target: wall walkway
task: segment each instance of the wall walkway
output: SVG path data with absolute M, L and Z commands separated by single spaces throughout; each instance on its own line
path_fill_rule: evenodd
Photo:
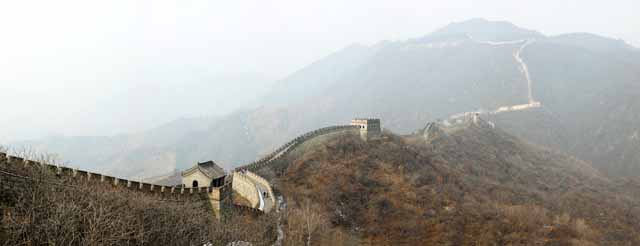
M 245 170 L 254 171 L 277 161 L 284 156 L 285 156 L 299 145 L 303 143 L 308 140 L 318 136 L 335 132 L 350 130 L 359 130 L 359 126 L 347 125 L 341 125 L 337 126 L 332 126 L 318 129 L 301 135 L 286 143 L 280 147 L 264 157 L 258 160 L 248 164 L 240 166 L 235 169 L 236 171 Z

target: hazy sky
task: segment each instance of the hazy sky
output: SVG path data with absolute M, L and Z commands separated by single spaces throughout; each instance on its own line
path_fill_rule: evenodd
M 383 40 L 400 40 L 424 35 L 451 22 L 477 17 L 510 21 L 517 25 L 549 34 L 569 32 L 590 32 L 625 40 L 640 47 L 640 0 L 574 0 L 498 1 L 494 0 L 400 1 L 353 0 L 291 1 L 260 0 L 208 1 L 116 0 L 103 1 L 83 0 L 30 1 L 30 0 L 0 2 L 0 113 L 0 143 L 13 140 L 39 137 L 52 134 L 77 135 L 101 135 L 145 129 L 179 117 L 227 113 L 263 91 L 274 81 L 319 58 L 352 43 L 370 44 Z

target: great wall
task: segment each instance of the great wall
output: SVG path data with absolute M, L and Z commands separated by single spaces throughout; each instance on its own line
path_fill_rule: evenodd
M 494 115 L 509 112 L 520 111 L 529 109 L 542 107 L 542 103 L 534 99 L 532 89 L 532 80 L 526 63 L 523 59 L 521 55 L 525 48 L 536 41 L 533 39 L 523 39 L 507 41 L 483 41 L 476 39 L 467 33 L 466 38 L 476 43 L 484 45 L 496 46 L 521 44 L 520 46 L 513 54 L 514 59 L 519 66 L 519 69 L 523 76 L 527 84 L 527 103 L 523 104 L 501 106 L 494 110 L 486 111 L 482 110 L 478 111 L 463 112 L 449 116 L 445 123 L 448 124 L 448 121 L 457 121 L 470 116 L 479 114 L 484 115 Z
M 214 216 L 220 216 L 219 209 L 214 209 L 231 202 L 228 198 L 230 197 L 232 187 L 230 181 L 218 187 L 181 187 L 160 185 L 138 181 L 124 179 L 92 172 L 39 162 L 39 161 L 30 160 L 0 152 L 0 188 L 7 190 L 13 190 L 22 188 L 31 181 L 35 180 L 34 178 L 11 171 L 17 168 L 47 170 L 52 172 L 58 178 L 60 182 L 50 183 L 50 185 L 61 185 L 66 186 L 65 179 L 70 179 L 82 183 L 98 183 L 111 186 L 117 188 L 152 194 L 159 200 L 176 201 L 184 201 L 195 198 L 207 200 L 214 210 Z
M 0 189 L 17 189 L 30 178 L 6 171 L 6 166 L 17 166 L 22 165 L 26 168 L 37 167 L 50 170 L 59 177 L 88 182 L 97 182 L 119 188 L 154 194 L 160 199 L 167 200 L 184 200 L 191 199 L 196 196 L 200 199 L 206 199 L 211 206 L 214 216 L 220 218 L 224 208 L 234 206 L 232 197 L 235 192 L 244 198 L 248 204 L 243 204 L 246 208 L 261 212 L 267 213 L 278 206 L 275 194 L 269 182 L 255 173 L 259 169 L 270 166 L 281 161 L 290 153 L 303 143 L 320 136 L 345 131 L 352 131 L 359 134 L 364 139 L 373 138 L 381 133 L 380 119 L 354 119 L 350 125 L 338 125 L 321 128 L 303 134 L 291 140 L 258 160 L 240 166 L 205 186 L 197 186 L 198 182 L 194 182 L 194 187 L 188 187 L 189 183 L 183 180 L 182 185 L 162 185 L 146 182 L 124 179 L 102 174 L 34 161 L 0 152 Z M 453 115 L 439 124 L 448 125 L 470 120 L 476 123 L 481 114 L 495 114 L 541 107 L 541 103 L 534 100 L 532 93 L 532 84 L 526 63 L 522 60 L 521 53 L 534 40 L 518 40 L 501 42 L 485 41 L 479 41 L 468 35 L 469 39 L 476 43 L 493 46 L 522 44 L 513 55 L 515 60 L 520 66 L 520 71 L 524 76 L 527 83 L 528 91 L 527 95 L 528 103 L 519 105 L 502 106 L 495 110 L 466 112 Z M 428 123 L 422 131 L 423 134 L 429 134 L 436 123 Z
M 316 137 L 337 132 L 348 131 L 359 132 L 360 136 L 365 140 L 381 133 L 379 119 L 354 119 L 350 125 L 338 125 L 321 128 L 303 134 L 291 140 L 258 160 L 240 166 L 218 178 L 203 187 L 196 185 L 202 180 L 200 176 L 191 188 L 183 175 L 182 185 L 163 185 L 119 178 L 107 175 L 29 160 L 3 153 L 0 154 L 0 189 L 15 189 L 23 184 L 29 178 L 6 171 L 5 166 L 41 167 L 52 171 L 59 177 L 70 178 L 87 182 L 98 182 L 120 188 L 142 192 L 156 194 L 158 199 L 173 200 L 187 200 L 197 196 L 201 199 L 206 199 L 211 206 L 214 216 L 220 218 L 224 208 L 233 206 L 233 193 L 242 197 L 247 201 L 246 208 L 266 213 L 279 206 L 276 201 L 276 197 L 270 183 L 255 173 L 259 169 L 270 166 L 281 161 L 290 153 L 302 144 Z M 501 42 L 487 41 L 479 41 L 468 35 L 469 40 L 480 44 L 493 46 L 522 44 L 513 54 L 527 83 L 528 93 L 527 104 L 503 106 L 491 111 L 483 111 L 465 112 L 453 115 L 439 124 L 448 125 L 470 120 L 476 123 L 481 114 L 489 115 L 541 107 L 541 103 L 534 100 L 532 93 L 532 83 L 527 66 L 521 56 L 522 51 L 529 45 L 535 41 L 531 40 L 518 40 Z M 421 133 L 426 137 L 436 123 L 428 123 Z
M 249 202 L 245 208 L 266 213 L 279 206 L 276 202 L 276 197 L 270 183 L 265 179 L 253 172 L 259 169 L 268 166 L 280 160 L 303 143 L 319 136 L 346 131 L 351 131 L 366 139 L 377 136 L 381 133 L 379 119 L 354 119 L 351 125 L 342 125 L 326 127 L 305 133 L 286 143 L 261 159 L 239 167 L 219 179 L 220 182 L 213 182 L 209 185 L 202 187 L 188 187 L 188 183 L 184 182 L 180 185 L 159 185 L 151 183 L 125 179 L 97 173 L 26 159 L 0 152 L 0 189 L 13 190 L 24 188 L 25 182 L 32 178 L 12 172 L 9 167 L 38 168 L 49 170 L 61 179 L 71 179 L 83 182 L 95 182 L 114 187 L 139 192 L 154 194 L 161 200 L 183 200 L 193 199 L 194 195 L 198 199 L 206 199 L 211 206 L 214 217 L 221 218 L 224 208 L 234 206 L 232 197 L 234 192 L 240 195 Z
M 240 166 L 235 169 L 237 171 L 242 170 L 246 170 L 253 171 L 269 165 L 274 162 L 279 160 L 281 157 L 285 156 L 296 147 L 301 144 L 310 139 L 318 136 L 341 131 L 359 129 L 359 126 L 351 125 L 340 125 L 334 126 L 326 127 L 311 131 L 301 135 L 286 143 L 277 149 L 258 160 L 248 164 Z
M 317 137 L 336 133 L 345 132 L 360 136 L 365 141 L 376 139 L 383 136 L 379 119 L 353 119 L 350 125 L 341 125 L 326 127 L 311 131 L 301 135 L 286 143 L 259 160 L 237 167 L 229 173 L 224 173 L 220 178 L 212 179 L 208 186 L 188 187 L 191 181 L 183 176 L 182 185 L 160 185 L 152 183 L 125 179 L 97 173 L 26 159 L 0 152 L 0 189 L 8 190 L 15 193 L 29 185 L 32 178 L 13 172 L 11 167 L 19 167 L 27 169 L 39 168 L 43 170 L 50 170 L 60 181 L 51 185 L 65 185 L 64 179 L 70 179 L 82 183 L 96 183 L 106 185 L 116 189 L 125 189 L 129 191 L 140 192 L 152 195 L 156 200 L 185 202 L 204 201 L 211 208 L 211 213 L 215 218 L 220 219 L 228 214 L 226 211 L 231 208 L 247 210 L 253 213 L 271 213 L 274 209 L 277 213 L 283 205 L 284 199 L 281 195 L 277 196 L 269 181 L 255 173 L 262 168 L 269 167 L 284 160 L 290 153 L 303 144 Z M 430 122 L 418 134 L 428 139 L 430 134 L 436 134 L 439 128 L 434 126 L 441 123 Z M 480 125 L 479 114 L 465 114 L 464 121 Z M 236 195 L 246 202 L 237 205 L 234 199 Z

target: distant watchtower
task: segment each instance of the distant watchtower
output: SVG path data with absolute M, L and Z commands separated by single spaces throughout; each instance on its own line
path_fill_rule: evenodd
M 360 135 L 363 140 L 365 140 L 377 138 L 381 136 L 381 130 L 380 119 L 358 118 L 351 120 L 351 125 L 358 126 L 359 126 L 360 130 Z

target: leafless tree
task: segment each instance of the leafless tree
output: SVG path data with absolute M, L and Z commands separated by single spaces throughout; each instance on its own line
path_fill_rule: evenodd
M 326 217 L 320 213 L 318 206 L 308 200 L 304 200 L 298 206 L 290 208 L 286 213 L 287 231 L 285 234 L 285 242 L 289 245 L 298 245 L 303 244 L 308 245 L 312 245 L 314 241 L 318 239 L 324 234 L 326 234 L 329 227 L 329 223 Z
M 233 214 L 227 219 L 220 221 L 214 218 L 207 200 L 194 194 L 179 198 L 163 197 L 157 194 L 130 190 L 123 187 L 115 187 L 110 184 L 68 177 L 58 176 L 49 168 L 39 165 L 26 166 L 0 164 L 1 175 L 11 175 L 12 184 L 10 189 L 0 189 L 0 208 L 3 212 L 2 222 L 0 226 L 0 245 L 143 245 L 201 245 L 209 241 L 214 245 L 224 245 L 235 240 L 251 241 L 255 246 L 261 243 L 272 242 L 275 234 L 274 220 L 270 215 L 260 216 Z M 38 162 L 55 163 L 53 156 L 40 155 Z

